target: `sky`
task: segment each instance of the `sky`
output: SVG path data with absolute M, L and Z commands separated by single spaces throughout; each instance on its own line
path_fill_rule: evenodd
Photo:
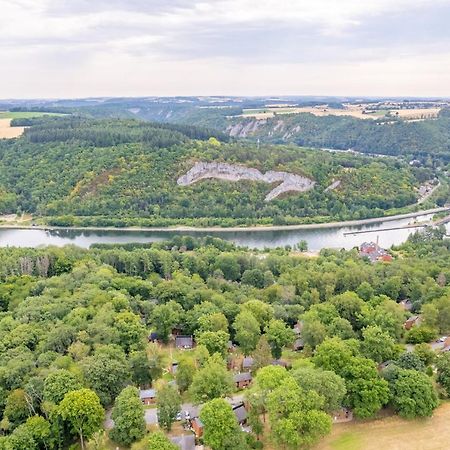
M 70 98 L 110 96 L 236 95 L 240 96 L 293 95 L 379 96 L 423 96 L 450 97 L 450 0 L 102 0 L 0 0 L 0 98 Z

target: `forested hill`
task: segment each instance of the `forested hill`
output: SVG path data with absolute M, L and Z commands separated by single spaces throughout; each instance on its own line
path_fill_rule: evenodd
M 230 119 L 226 125 L 226 131 L 233 136 L 254 139 L 258 139 L 263 142 L 278 143 L 293 143 L 304 146 L 339 149 L 345 150 L 350 149 L 365 153 L 371 153 L 391 155 L 410 155 L 414 157 L 426 157 L 430 155 L 436 156 L 450 162 L 450 114 L 443 112 L 438 119 L 409 122 L 399 120 L 387 121 L 358 119 L 348 116 L 330 116 L 319 117 L 308 113 L 285 115 L 279 115 L 272 118 L 262 120 L 241 117 Z
M 448 163 L 450 159 L 450 108 L 442 109 L 438 118 L 413 121 L 406 121 L 392 115 L 375 119 L 360 119 L 349 116 L 340 116 L 332 115 L 320 117 L 310 113 L 288 114 L 277 114 L 272 118 L 258 119 L 242 116 L 245 108 L 260 108 L 263 104 L 261 99 L 245 99 L 241 101 L 215 102 L 190 98 L 182 99 L 111 99 L 100 102 L 79 101 L 58 103 L 52 106 L 34 107 L 36 111 L 47 111 L 71 113 L 100 118 L 133 118 L 155 122 L 198 126 L 233 136 L 266 143 L 288 143 L 315 148 L 352 149 L 360 152 L 390 155 L 407 155 L 412 158 L 420 158 L 424 159 L 430 155 Z M 309 104 L 302 101 L 301 106 Z
M 33 119 L 30 123 L 16 120 L 16 124 L 32 125 L 20 139 L 0 141 L 0 213 L 28 212 L 45 219 L 47 223 L 63 225 L 133 225 L 160 226 L 177 224 L 196 225 L 284 224 L 320 221 L 356 219 L 376 216 L 413 204 L 417 199 L 416 187 L 433 175 L 430 169 L 414 168 L 394 159 L 361 157 L 353 155 L 322 152 L 317 158 L 317 151 L 291 146 L 258 145 L 242 142 L 224 142 L 224 136 L 204 129 L 182 125 L 145 123 L 133 120 L 91 119 L 75 117 Z M 207 179 L 188 185 L 177 185 L 178 178 L 185 174 L 199 161 L 206 162 L 222 162 L 267 173 L 281 171 L 309 179 L 314 187 L 306 192 L 286 192 L 270 201 L 265 197 L 277 184 L 247 179 L 239 182 Z

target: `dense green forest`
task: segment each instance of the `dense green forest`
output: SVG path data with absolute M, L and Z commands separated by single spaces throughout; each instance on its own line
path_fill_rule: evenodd
M 289 253 L 289 249 L 251 252 L 215 238 L 178 237 L 169 242 L 140 245 L 99 245 L 87 251 L 75 247 L 30 249 L 0 248 L 0 448 L 5 450 L 64 449 L 75 443 L 91 449 L 113 448 L 116 444 L 145 450 L 176 449 L 166 438 L 177 433 L 172 427 L 182 402 L 205 403 L 200 416 L 205 428 L 201 440 L 213 449 L 259 449 L 269 442 L 277 448 L 300 448 L 311 445 L 331 430 L 331 413 L 342 407 L 349 408 L 357 418 L 372 418 L 385 407 L 406 418 L 427 417 L 450 392 L 450 354 L 435 352 L 427 343 L 450 331 L 450 242 L 440 229 L 413 235 L 407 243 L 392 250 L 393 262 L 373 264 L 360 258 L 357 251 L 323 250 L 318 258 L 307 258 Z M 253 385 L 247 390 L 249 433 L 241 433 L 228 403 L 220 398 L 234 394 L 232 364 L 244 355 L 253 355 Z M 152 386 L 158 391 L 157 403 L 160 432 L 146 433 L 145 414 L 136 389 Z M 195 338 L 197 345 L 194 350 L 176 351 L 171 333 L 174 328 Z M 106 434 L 102 430 L 105 409 L 111 408 L 115 427 Z M 421 312 L 422 323 L 406 331 L 402 326 L 408 316 Z M 305 347 L 299 352 L 291 351 L 296 323 Z M 179 367 L 175 375 L 166 372 L 176 358 Z M 406 311 L 400 302 L 409 298 L 413 311 Z M 156 333 L 159 344 L 148 342 L 149 333 Z M 271 365 L 280 358 L 288 366 Z M 235 346 L 234 353 L 228 353 L 230 339 Z M 404 342 L 416 344 L 407 353 Z
M 0 213 L 28 212 L 46 219 L 50 224 L 69 225 L 168 225 L 181 223 L 191 225 L 287 224 L 304 222 L 355 219 L 378 216 L 414 204 L 418 198 L 414 188 L 433 176 L 432 168 L 415 168 L 392 158 L 375 158 L 315 151 L 287 145 L 276 146 L 227 141 L 227 137 L 219 132 L 183 125 L 150 123 L 131 120 L 81 118 L 77 116 L 54 118 L 15 119 L 15 124 L 31 125 L 20 139 L 0 141 Z M 262 170 L 281 170 L 309 177 L 317 183 L 314 189 L 303 193 L 288 193 L 268 203 L 263 199 L 271 189 L 267 184 L 245 181 L 234 183 L 208 179 L 190 186 L 178 186 L 175 180 L 190 169 L 196 161 L 221 161 L 240 164 Z M 334 180 L 342 181 L 336 190 L 325 191 Z
M 348 150 L 352 149 L 360 152 L 389 155 L 407 155 L 417 158 L 426 158 L 431 155 L 447 163 L 450 161 L 450 117 L 448 111 L 444 110 L 438 119 L 409 122 L 398 119 L 390 119 L 366 120 L 342 116 L 331 116 L 320 117 L 307 113 L 284 115 L 279 115 L 273 118 L 258 121 L 251 118 L 233 118 L 223 124 L 222 128 L 240 136 L 272 143 L 286 143 L 290 142 L 302 146 Z

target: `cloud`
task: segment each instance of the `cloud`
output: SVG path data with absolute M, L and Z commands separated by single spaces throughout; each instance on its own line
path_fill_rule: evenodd
M 0 57 L 8 71 L 1 76 L 15 86 L 25 71 L 40 74 L 44 79 L 38 83 L 40 89 L 48 83 L 47 93 L 60 84 L 54 81 L 62 74 L 83 79 L 83 92 L 99 89 L 98 82 L 103 76 L 103 86 L 114 90 L 124 83 L 123 72 L 139 86 L 151 77 L 152 83 L 160 89 L 175 78 L 164 70 L 174 70 L 178 73 L 195 72 L 200 79 L 199 86 L 215 88 L 217 78 L 226 84 L 229 94 L 241 83 L 239 76 L 246 73 L 258 74 L 270 84 L 279 74 L 275 66 L 285 67 L 292 76 L 301 68 L 301 72 L 321 81 L 324 90 L 331 86 L 337 87 L 336 80 L 321 78 L 334 68 L 343 66 L 378 70 L 377 75 L 384 78 L 386 73 L 400 73 L 404 63 L 422 65 L 425 58 L 446 61 L 450 40 L 450 28 L 446 23 L 450 10 L 450 0 L 314 0 L 32 0 L 2 0 Z M 230 72 L 230 68 L 237 70 L 237 77 Z M 450 76 L 440 75 L 448 83 Z M 294 78 L 287 85 L 296 85 Z M 75 93 L 78 89 L 70 87 L 70 92 Z M 195 67 L 203 67 L 199 74 Z M 221 76 L 227 74 L 229 82 Z M 157 73 L 161 80 L 154 80 Z M 371 93 L 369 83 L 366 92 Z M 275 87 L 270 93 L 277 94 Z M 372 79 L 372 75 L 363 78 Z

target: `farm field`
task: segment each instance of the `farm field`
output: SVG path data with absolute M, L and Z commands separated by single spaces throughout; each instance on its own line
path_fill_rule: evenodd
M 256 109 L 244 109 L 241 117 L 250 117 L 258 119 L 266 119 L 275 117 L 276 115 L 287 114 L 291 114 L 310 113 L 316 116 L 320 117 L 332 115 L 337 116 L 349 116 L 360 119 L 375 119 L 386 116 L 389 112 L 393 116 L 399 117 L 405 120 L 416 120 L 436 118 L 441 108 L 396 109 L 382 109 L 366 112 L 365 105 L 345 105 L 345 109 L 330 108 L 325 105 L 314 107 L 271 107 Z
M 23 133 L 24 129 L 24 127 L 11 127 L 11 120 L 13 119 L 7 118 L 1 118 L 3 113 L 0 113 L 0 139 L 4 138 L 9 139 L 14 138 L 19 136 Z
M 333 426 L 332 433 L 313 449 L 317 450 L 377 450 L 381 448 L 392 450 L 439 450 L 448 448 L 448 442 L 450 442 L 450 403 L 444 403 L 436 410 L 431 418 L 420 420 L 405 420 L 395 416 L 367 422 L 338 424 Z

